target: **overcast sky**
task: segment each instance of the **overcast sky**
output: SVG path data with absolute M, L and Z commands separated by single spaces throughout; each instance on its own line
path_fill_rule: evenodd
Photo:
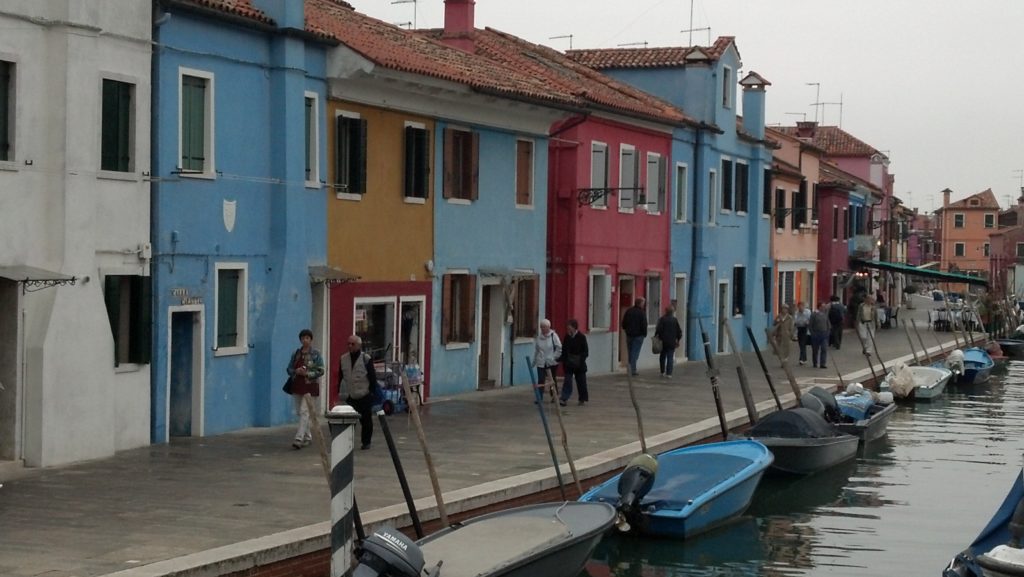
M 560 50 L 569 49 L 569 38 L 550 38 L 572 34 L 572 48 L 605 48 L 646 41 L 649 46 L 690 46 L 690 29 L 710 28 L 711 37 L 735 35 L 745 71 L 756 71 L 772 82 L 767 101 L 767 123 L 790 125 L 803 118 L 838 126 L 848 132 L 889 155 L 897 194 L 905 203 L 927 212 L 941 205 L 943 188 L 953 189 L 953 201 L 991 187 L 1002 207 L 1019 195 L 1024 152 L 1024 0 L 695 0 L 691 1 L 684 0 L 476 0 L 476 25 L 492 27 Z M 412 0 L 349 0 L 359 11 L 393 24 L 414 20 Z M 420 28 L 443 26 L 443 0 L 416 0 L 415 21 Z M 708 30 L 692 31 L 693 44 L 708 45 Z M 840 103 L 844 103 L 812 107 L 813 102 Z

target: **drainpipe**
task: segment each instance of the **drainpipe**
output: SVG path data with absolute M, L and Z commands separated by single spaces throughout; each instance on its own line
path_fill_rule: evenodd
M 695 128 L 696 138 L 693 155 L 693 163 L 694 169 L 692 173 L 693 185 L 692 189 L 693 216 L 691 228 L 691 246 L 689 283 L 687 305 L 688 312 L 687 317 L 686 337 L 687 358 L 694 358 L 695 354 L 693 346 L 695 339 L 690 338 L 694 331 L 694 324 L 697 317 L 697 310 L 694 303 L 698 284 L 697 256 L 700 248 L 703 244 L 698 231 L 703 215 L 699 214 L 700 197 L 698 185 L 702 171 L 700 164 L 701 155 L 702 135 L 709 128 L 706 123 L 702 122 Z
M 160 79 L 159 75 L 160 55 L 160 28 L 171 16 L 171 12 L 165 12 L 154 20 L 152 28 L 151 86 L 150 135 L 150 161 L 149 172 L 151 176 L 150 187 L 150 246 L 153 248 L 149 262 L 151 281 L 151 297 L 149 305 L 151 309 L 151 319 L 160 319 L 158 307 L 159 300 L 158 295 L 163 294 L 162 287 L 157 284 L 160 254 L 157 233 L 154 224 L 160 222 L 158 203 L 160 184 L 156 168 L 161 164 L 156 160 L 159 149 L 159 129 L 158 114 L 160 98 Z M 150 363 L 150 388 L 151 396 L 157 388 L 156 384 L 161 382 L 158 369 L 157 354 L 153 354 Z M 155 419 L 151 419 L 150 430 L 150 442 L 169 442 L 168 438 L 158 439 L 154 433 Z M 160 2 L 153 2 L 152 9 L 154 18 L 161 7 Z M 151 347 L 156 341 L 157 331 L 152 330 Z M 150 399 L 150 413 L 155 415 L 153 408 L 156 399 Z M 169 390 L 164 389 L 164 394 L 169 396 Z M 163 362 L 170 363 L 169 358 Z M 169 417 L 164 415 L 164 420 Z

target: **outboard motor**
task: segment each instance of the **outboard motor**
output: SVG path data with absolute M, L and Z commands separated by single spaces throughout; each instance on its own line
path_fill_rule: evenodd
M 976 559 L 977 563 L 983 570 L 985 575 L 1015 576 L 1024 575 L 1024 551 L 1021 547 L 1024 540 L 1024 498 L 1017 505 L 1012 516 L 1008 522 L 1010 537 L 1006 544 L 999 545 L 987 552 L 979 555 Z
M 354 569 L 353 577 L 419 577 L 425 564 L 422 552 L 414 542 L 398 531 L 392 528 L 387 527 L 377 530 L 363 542 L 358 553 L 358 566 Z
M 657 459 L 646 453 L 635 457 L 621 474 L 618 484 L 619 501 L 615 504 L 620 516 L 616 526 L 623 532 L 630 530 L 630 522 L 636 523 L 640 517 L 640 503 L 653 486 L 658 467 Z
M 946 368 L 952 372 L 958 377 L 964 374 L 965 370 L 965 365 L 964 354 L 962 350 L 957 349 L 950 352 L 945 361 Z

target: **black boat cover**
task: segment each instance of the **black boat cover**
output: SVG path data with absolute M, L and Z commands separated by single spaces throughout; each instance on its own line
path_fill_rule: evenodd
M 768 437 L 787 438 L 821 438 L 837 436 L 834 428 L 820 416 L 810 409 L 799 407 L 770 413 L 757 422 L 748 432 L 748 436 L 752 438 Z

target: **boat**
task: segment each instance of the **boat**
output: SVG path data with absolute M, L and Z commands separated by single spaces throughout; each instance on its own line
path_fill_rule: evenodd
M 977 347 L 972 347 L 964 350 L 964 372 L 959 378 L 957 382 L 964 385 L 981 384 L 988 381 L 995 363 L 989 354 L 984 349 Z
M 623 472 L 586 492 L 579 500 L 614 504 L 620 512 L 620 530 L 636 532 L 647 535 L 687 539 L 732 520 L 742 514 L 749 505 L 753 494 L 764 473 L 772 462 L 772 453 L 761 443 L 750 440 L 732 440 L 679 448 L 656 456 L 640 455 Z
M 1021 545 L 1024 540 L 1024 470 L 1017 477 L 1003 502 L 989 522 L 974 541 L 962 552 L 955 556 L 943 572 L 943 577 L 995 577 L 1024 576 L 1024 550 Z
M 616 520 L 616 510 L 606 503 L 563 502 L 520 507 L 483 515 L 452 526 L 414 542 L 395 529 L 385 527 L 377 530 L 363 542 L 356 552 L 359 560 L 352 577 L 417 577 L 421 576 L 466 577 L 572 577 L 578 575 L 604 535 L 610 531 Z
M 947 385 L 952 379 L 955 373 L 944 365 L 949 365 L 949 358 L 945 363 L 939 362 L 929 366 L 908 366 L 899 362 L 893 371 L 879 386 L 879 392 L 891 392 L 896 399 L 904 399 L 922 401 L 929 401 L 939 397 L 943 394 Z M 949 355 L 952 359 L 958 351 L 954 351 Z
M 878 439 L 887 433 L 887 424 L 896 410 L 896 406 L 891 395 L 878 395 L 866 390 L 858 383 L 851 383 L 844 392 L 833 395 L 820 387 L 813 387 L 805 393 L 817 398 L 823 405 L 825 418 L 841 432 L 856 436 L 862 444 Z
M 824 470 L 855 457 L 860 438 L 839 431 L 815 410 L 804 407 L 797 407 L 768 414 L 757 422 L 747 433 L 747 438 L 761 442 L 771 451 L 774 457 L 771 467 L 773 471 L 799 475 L 810 474 Z

